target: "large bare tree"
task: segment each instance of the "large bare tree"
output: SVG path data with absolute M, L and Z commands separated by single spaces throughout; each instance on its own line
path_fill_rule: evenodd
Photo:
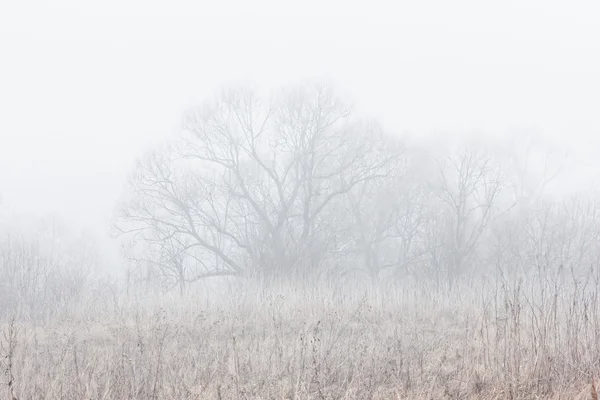
M 322 268 L 327 254 L 336 251 L 345 229 L 337 211 L 346 195 L 363 183 L 386 178 L 398 168 L 400 153 L 393 151 L 376 123 L 355 118 L 350 107 L 328 87 L 320 85 L 301 85 L 280 92 L 267 99 L 246 88 L 224 91 L 215 99 L 187 113 L 184 119 L 184 131 L 177 141 L 149 155 L 141 161 L 130 182 L 129 194 L 120 209 L 117 227 L 121 232 L 128 232 L 136 245 L 130 248 L 130 257 L 145 266 L 161 272 L 180 284 L 211 276 L 229 275 L 244 276 L 255 273 L 268 276 L 313 271 Z

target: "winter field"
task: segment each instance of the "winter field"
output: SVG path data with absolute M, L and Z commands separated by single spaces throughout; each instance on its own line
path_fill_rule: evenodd
M 184 296 L 135 292 L 113 296 L 111 288 L 89 293 L 45 318 L 11 320 L 10 310 L 2 318 L 2 367 L 5 379 L 4 392 L 16 399 L 527 399 L 597 399 L 591 380 L 599 369 L 600 351 L 600 277 L 596 272 L 575 279 L 567 270 L 554 275 L 510 282 L 498 277 L 483 283 L 464 283 L 450 291 L 418 290 L 394 284 L 358 288 L 348 284 L 295 286 L 275 285 L 266 290 L 255 285 L 235 283 L 217 289 L 206 286 Z

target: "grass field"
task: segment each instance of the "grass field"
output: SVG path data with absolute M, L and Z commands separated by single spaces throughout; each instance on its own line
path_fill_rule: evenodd
M 252 285 L 235 284 L 218 290 L 199 286 L 185 296 L 143 293 L 88 295 L 50 317 L 34 320 L 22 316 L 2 322 L 2 369 L 5 374 L 0 398 L 31 399 L 487 399 L 595 399 L 593 379 L 600 371 L 600 305 L 598 276 L 591 274 L 578 280 L 570 276 L 525 281 L 464 284 L 444 293 L 395 285 L 366 289 L 351 285 L 276 286 L 265 289 Z

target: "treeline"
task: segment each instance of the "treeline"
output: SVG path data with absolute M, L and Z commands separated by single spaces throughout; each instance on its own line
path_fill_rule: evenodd
M 267 97 L 246 88 L 228 90 L 185 114 L 182 134 L 139 160 L 117 214 L 116 231 L 127 241 L 124 247 L 130 280 L 149 282 L 184 291 L 189 284 L 209 277 L 226 276 L 267 280 L 344 279 L 350 277 L 368 277 L 371 282 L 413 281 L 440 289 L 451 288 L 459 279 L 494 275 L 515 276 L 535 271 L 578 270 L 594 266 L 600 253 L 597 237 L 600 232 L 598 200 L 588 195 L 551 200 L 543 194 L 564 167 L 564 156 L 526 138 L 520 138 L 510 146 L 500 147 L 485 140 L 419 145 L 404 137 L 385 132 L 377 121 L 361 117 L 329 87 L 311 83 L 282 89 Z

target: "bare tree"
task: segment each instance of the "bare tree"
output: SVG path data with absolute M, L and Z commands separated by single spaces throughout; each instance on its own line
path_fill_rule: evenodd
M 320 85 L 303 85 L 281 93 L 266 101 L 249 89 L 225 91 L 215 100 L 186 114 L 184 121 L 184 132 L 174 144 L 150 155 L 140 163 L 130 185 L 130 196 L 121 209 L 117 226 L 120 232 L 130 232 L 154 249 L 154 255 L 149 252 L 132 254 L 133 258 L 150 257 L 157 268 L 165 269 L 165 263 L 159 261 L 165 250 L 182 257 L 189 268 L 179 279 L 190 281 L 217 275 L 245 276 L 254 273 L 271 276 L 318 269 L 325 254 L 333 250 L 338 222 L 332 211 L 346 195 L 361 183 L 386 178 L 394 169 L 398 154 L 385 152 L 382 132 L 375 123 L 358 120 L 352 116 L 351 109 L 328 88 Z
M 61 305 L 65 305 L 76 299 L 84 292 L 100 264 L 100 257 L 92 240 L 84 235 L 74 236 L 54 222 L 48 225 L 36 224 L 33 234 L 10 227 L 0 237 L 0 314 L 5 310 L 35 318 L 59 311 Z
M 589 278 L 589 271 L 597 269 L 600 261 L 600 248 L 598 244 L 600 237 L 600 206 L 598 199 L 575 196 L 559 201 L 544 200 L 531 207 L 528 214 L 519 218 L 507 219 L 495 228 L 493 238 L 493 249 L 496 271 L 503 283 L 516 285 L 519 280 L 528 279 L 544 282 L 553 286 L 567 274 L 575 282 Z
M 421 162 L 407 150 L 399 160 L 395 175 L 373 182 L 365 182 L 348 194 L 350 210 L 354 218 L 353 223 L 355 227 L 354 234 L 356 238 L 358 254 L 362 256 L 364 267 L 374 281 L 385 271 L 390 271 L 392 276 L 404 278 L 417 273 L 417 263 L 427 251 L 427 245 L 424 239 L 424 226 L 428 209 L 431 205 L 432 193 L 426 183 L 426 175 Z
M 500 153 L 507 186 L 510 190 L 505 191 L 507 206 L 515 205 L 515 211 L 522 215 L 527 213 L 530 208 L 534 208 L 536 203 L 542 200 L 550 184 L 558 178 L 565 168 L 568 154 L 566 150 L 555 145 L 547 138 L 543 139 L 532 133 L 515 132 L 514 134 L 519 136 L 505 145 L 503 151 L 501 145 L 496 151 Z
M 445 226 L 446 234 L 443 242 L 431 248 L 445 247 L 446 251 L 442 264 L 447 270 L 447 279 L 450 286 L 471 265 L 481 239 L 487 228 L 493 216 L 495 203 L 501 192 L 503 181 L 501 172 L 493 163 L 492 158 L 480 149 L 466 148 L 438 162 L 438 176 L 436 182 L 436 194 L 441 203 L 445 207 L 443 213 L 437 216 L 437 224 L 441 223 Z

